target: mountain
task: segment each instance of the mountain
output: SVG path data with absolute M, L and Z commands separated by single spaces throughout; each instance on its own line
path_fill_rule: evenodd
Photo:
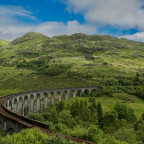
M 16 39 L 9 44 L 14 45 L 15 45 L 23 43 L 32 41 L 36 41 L 37 40 L 38 41 L 43 40 L 48 38 L 48 37 L 42 34 L 34 32 L 30 32 L 21 37 Z
M 88 35 L 81 33 L 77 33 L 70 36 L 64 35 L 59 36 L 55 36 L 51 38 L 39 33 L 31 32 L 21 37 L 16 39 L 10 43 L 0 40 L 0 46 L 1 44 L 0 53 L 0 80 L 1 84 L 0 88 L 4 89 L 6 84 L 10 89 L 17 88 L 20 90 L 43 89 L 49 87 L 69 87 L 99 85 L 105 82 L 109 81 L 113 83 L 117 82 L 122 79 L 134 79 L 137 72 L 144 76 L 144 42 L 137 42 L 129 40 L 122 38 L 113 37 L 109 35 Z

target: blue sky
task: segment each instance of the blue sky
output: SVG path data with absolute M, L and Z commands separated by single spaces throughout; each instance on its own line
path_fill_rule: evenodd
M 119 37 L 123 37 L 139 41 L 144 41 L 144 0 L 0 0 L 0 38 L 7 40 L 12 40 L 23 35 L 28 32 L 32 31 L 39 32 L 51 37 L 55 35 L 60 35 L 65 34 L 70 35 L 74 33 L 78 33 L 80 32 L 88 34 L 108 34 Z

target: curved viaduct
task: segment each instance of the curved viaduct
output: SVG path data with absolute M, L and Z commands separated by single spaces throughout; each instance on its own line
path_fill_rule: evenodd
M 49 127 L 48 125 L 38 121 L 30 119 L 26 117 L 29 113 L 34 113 L 43 112 L 43 111 L 48 109 L 50 105 L 55 105 L 56 103 L 56 101 L 62 101 L 63 99 L 68 100 L 71 98 L 74 98 L 79 95 L 80 96 L 87 91 L 87 92 L 91 92 L 93 90 L 97 91 L 99 89 L 96 87 L 84 87 L 82 88 L 71 88 L 51 89 L 45 90 L 31 91 L 25 92 L 12 94 L 4 97 L 0 98 L 0 123 L 4 128 L 5 130 L 11 132 L 9 131 L 20 132 L 22 129 L 27 128 L 38 127 L 42 130 L 48 133 L 51 133 L 51 131 L 49 131 Z M 79 142 L 83 142 L 83 141 L 76 138 L 70 138 L 74 141 Z M 86 142 L 87 144 L 90 142 Z

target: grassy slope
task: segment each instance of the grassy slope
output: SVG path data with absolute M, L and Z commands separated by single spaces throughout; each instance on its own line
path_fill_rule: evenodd
M 68 87 L 95 86 L 100 84 L 98 83 L 102 81 L 113 80 L 117 80 L 122 78 L 126 78 L 130 79 L 134 77 L 137 71 L 143 75 L 144 65 L 143 61 L 144 53 L 144 43 L 140 42 L 136 42 L 124 39 L 121 39 L 105 35 L 106 36 L 102 36 L 96 35 L 90 36 L 83 34 L 74 34 L 70 36 L 62 35 L 64 36 L 57 36 L 50 38 L 38 33 L 28 33 L 22 37 L 15 40 L 9 43 L 4 41 L 0 40 L 0 96 L 16 92 L 30 90 L 51 88 Z M 16 66 L 24 60 L 28 62 L 33 60 L 34 61 L 38 61 L 42 60 L 48 64 L 72 64 L 70 71 L 73 72 L 80 73 L 80 75 L 90 75 L 90 78 L 82 77 L 69 76 L 65 73 L 54 77 L 51 77 L 47 75 L 37 74 L 37 71 L 33 69 L 17 68 Z M 127 104 L 135 108 L 139 116 L 144 110 L 143 106 L 144 102 L 139 100 L 132 104 Z M 114 104 L 104 103 L 105 111 L 111 108 Z M 98 98 L 101 102 L 103 98 Z M 110 99 L 108 97 L 107 101 Z

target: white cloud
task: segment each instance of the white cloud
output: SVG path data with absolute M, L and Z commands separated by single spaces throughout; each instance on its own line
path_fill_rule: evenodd
M 11 21 L 11 22 L 16 20 L 16 17 L 14 16 L 21 16 L 19 17 L 27 18 L 35 20 L 36 19 L 33 15 L 32 17 L 32 13 L 26 10 L 22 7 L 18 6 L 6 6 L 0 5 L 0 18 L 5 21 Z M 0 23 L 2 23 L 1 21 Z
M 96 32 L 96 27 L 94 26 L 89 25 L 85 24 L 81 24 L 76 20 L 72 21 L 68 21 L 66 24 L 62 22 L 47 22 L 39 24 L 34 25 L 30 24 L 27 24 L 21 21 L 16 17 L 19 16 L 23 18 L 27 18 L 33 20 L 35 20 L 35 17 L 32 16 L 31 13 L 25 10 L 21 7 L 7 6 L 9 7 L 4 6 L 0 6 L 0 38 L 3 39 L 8 40 L 12 40 L 23 35 L 28 32 L 37 32 L 42 33 L 48 36 L 51 36 L 65 34 L 69 35 L 75 33 L 80 32 L 88 34 L 95 34 Z
M 62 0 L 68 5 L 67 10 L 72 11 L 76 13 L 80 13 L 83 14 L 86 20 L 91 23 L 97 24 L 121 26 L 123 28 L 133 28 L 137 27 L 140 29 L 144 29 L 144 9 L 142 8 L 144 5 L 144 1 L 142 0 Z
M 127 35 L 121 36 L 124 38 L 130 39 L 131 40 L 140 41 L 144 42 L 144 32 L 138 32 L 132 35 Z
M 96 28 L 93 26 L 88 25 L 84 24 L 86 25 L 82 25 L 76 20 L 72 21 L 68 21 L 65 25 L 63 22 L 47 22 L 39 25 L 32 28 L 32 31 L 36 31 L 44 34 L 50 36 L 65 34 L 69 35 L 75 33 L 82 32 L 80 33 L 95 34 L 96 32 Z

